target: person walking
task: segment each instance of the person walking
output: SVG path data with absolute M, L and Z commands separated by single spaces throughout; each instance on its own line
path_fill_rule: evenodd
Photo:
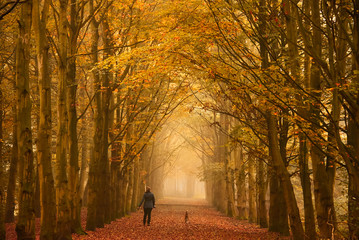
M 146 187 L 146 191 L 144 194 L 141 202 L 138 207 L 139 208 L 141 207 L 142 203 L 144 203 L 143 207 L 144 211 L 143 222 L 144 227 L 146 224 L 146 217 L 147 219 L 147 226 L 150 226 L 151 218 L 151 213 L 153 208 L 155 208 L 155 198 L 154 194 L 150 191 L 152 189 L 148 186 Z

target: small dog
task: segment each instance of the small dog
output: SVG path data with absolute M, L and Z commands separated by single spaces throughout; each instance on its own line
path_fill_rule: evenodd
M 185 222 L 186 224 L 189 223 L 188 211 L 186 211 L 185 214 Z

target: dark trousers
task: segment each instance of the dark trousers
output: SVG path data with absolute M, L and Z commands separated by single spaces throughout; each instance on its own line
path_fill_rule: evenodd
M 151 218 L 151 214 L 152 208 L 144 208 L 144 213 L 143 222 L 144 226 L 146 222 L 146 217 L 148 217 L 147 220 L 147 224 L 150 224 Z

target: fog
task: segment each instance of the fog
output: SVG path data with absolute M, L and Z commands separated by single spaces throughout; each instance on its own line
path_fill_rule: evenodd
M 179 151 L 178 157 L 174 163 L 169 170 L 167 175 L 164 180 L 164 188 L 163 193 L 164 197 L 174 197 L 197 198 L 205 198 L 205 189 L 204 182 L 199 179 L 201 167 L 201 160 L 197 157 L 195 153 L 189 149 L 185 148 Z
M 202 199 L 205 198 L 205 183 L 200 179 L 202 175 L 202 160 L 198 157 L 202 155 L 195 148 L 196 137 L 191 126 L 191 122 L 195 122 L 192 116 L 187 116 L 182 114 L 176 121 L 169 121 L 160 133 L 166 139 L 160 144 L 166 148 L 162 153 L 170 157 L 163 156 L 161 157 L 167 159 L 166 161 L 163 178 L 163 197 L 190 198 L 198 198 Z

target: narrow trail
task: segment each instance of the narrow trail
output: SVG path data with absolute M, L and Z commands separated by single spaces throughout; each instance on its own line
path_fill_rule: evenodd
M 274 233 L 269 233 L 266 229 L 262 229 L 255 225 L 247 222 L 233 219 L 225 216 L 214 209 L 208 206 L 204 200 L 167 199 L 159 201 L 156 205 L 156 207 L 152 212 L 152 217 L 151 226 L 143 226 L 142 221 L 143 211 L 137 211 L 129 216 L 115 221 L 101 229 L 94 231 L 90 231 L 87 236 L 72 235 L 74 240 L 106 239 L 106 240 L 129 239 L 144 239 L 148 240 L 169 239 L 181 239 L 185 240 L 190 239 L 204 239 L 208 240 L 217 239 L 279 239 L 278 235 Z M 189 217 L 189 223 L 185 223 L 184 217 L 187 210 Z

